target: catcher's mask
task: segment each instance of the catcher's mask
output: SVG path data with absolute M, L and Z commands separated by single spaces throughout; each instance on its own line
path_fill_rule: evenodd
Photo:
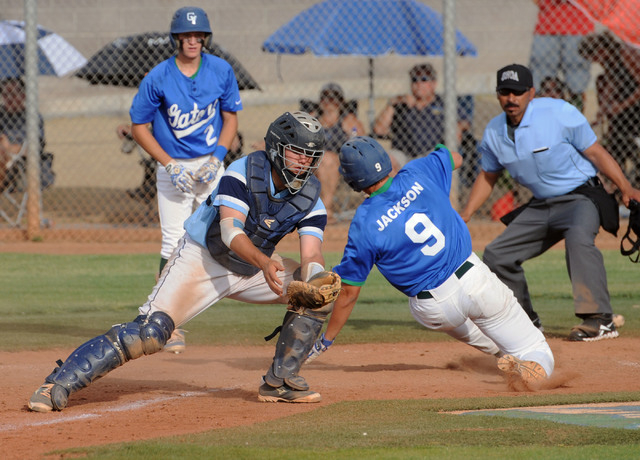
M 203 44 L 204 48 L 210 48 L 211 42 L 212 32 L 207 14 L 204 10 L 198 7 L 184 7 L 177 10 L 173 15 L 170 27 L 170 41 L 173 47 L 177 49 L 179 45 L 177 35 L 182 33 L 197 32 L 201 32 L 205 33 L 205 39 Z
M 640 252 L 638 252 L 640 248 L 640 203 L 634 200 L 630 200 L 629 206 L 630 212 L 628 227 L 626 232 L 621 240 L 620 247 L 621 254 L 625 256 L 629 256 L 629 259 L 636 264 L 640 259 Z M 625 249 L 625 240 L 630 244 L 630 249 Z M 634 258 L 632 255 L 636 253 Z
M 348 185 L 355 191 L 359 192 L 385 178 L 391 172 L 392 168 L 390 158 L 384 149 L 377 141 L 370 137 L 364 136 L 360 136 L 349 140 L 342 145 L 339 156 L 340 162 L 339 171 Z
M 325 131 L 321 124 L 313 117 L 305 112 L 297 111 L 295 112 L 287 112 L 280 116 L 270 125 L 265 138 L 266 151 L 269 159 L 279 177 L 284 183 L 291 194 L 299 192 L 318 167 L 323 156 L 325 143 Z M 285 150 L 289 150 L 298 155 L 304 155 L 312 160 L 307 164 L 297 163 L 286 156 Z

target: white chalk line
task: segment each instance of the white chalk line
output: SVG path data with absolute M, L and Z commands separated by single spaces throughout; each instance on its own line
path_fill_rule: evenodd
M 163 402 L 184 398 L 204 396 L 211 393 L 235 390 L 241 387 L 238 386 L 223 388 L 215 388 L 203 391 L 194 391 L 182 393 L 172 396 L 162 396 L 146 400 L 131 402 L 103 409 L 98 412 L 93 412 L 69 416 L 63 415 L 53 420 L 30 422 L 26 422 L 18 424 L 8 424 L 0 425 L 0 433 L 31 427 L 44 426 L 90 419 L 94 419 L 99 418 L 111 413 L 123 412 L 137 410 L 152 405 Z M 33 416 L 38 416 L 35 412 Z

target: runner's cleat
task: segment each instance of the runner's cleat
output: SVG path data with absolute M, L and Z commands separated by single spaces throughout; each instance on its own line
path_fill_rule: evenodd
M 525 383 L 529 384 L 539 382 L 545 380 L 547 376 L 546 372 L 542 366 L 538 363 L 533 361 L 527 361 L 521 360 L 512 355 L 507 354 L 498 359 L 498 368 L 507 374 L 519 376 Z

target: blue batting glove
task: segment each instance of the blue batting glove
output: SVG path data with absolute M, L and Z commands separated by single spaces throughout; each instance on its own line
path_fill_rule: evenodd
M 222 163 L 219 159 L 215 157 L 211 157 L 209 161 L 203 164 L 196 172 L 194 178 L 197 182 L 210 183 L 215 179 L 222 164 Z
M 193 178 L 192 173 L 181 165 L 174 161 L 170 161 L 165 167 L 165 169 L 170 176 L 172 184 L 179 190 L 185 193 L 191 192 L 193 185 Z
M 307 356 L 305 363 L 310 363 L 326 351 L 333 342 L 333 340 L 327 340 L 325 337 L 324 332 L 316 341 L 311 350 Z

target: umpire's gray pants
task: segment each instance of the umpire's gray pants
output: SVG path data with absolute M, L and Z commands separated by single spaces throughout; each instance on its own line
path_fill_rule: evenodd
M 533 321 L 538 315 L 534 312 L 522 263 L 543 253 L 556 243 L 564 239 L 566 251 L 565 255 L 568 273 L 572 283 L 575 315 L 612 313 L 603 258 L 601 252 L 595 247 L 595 238 L 599 230 L 600 222 L 598 211 L 594 203 L 584 195 L 571 194 L 543 200 L 535 200 L 518 216 L 508 225 L 504 232 L 485 248 L 483 260 L 490 268 L 514 293 L 519 302 Z

